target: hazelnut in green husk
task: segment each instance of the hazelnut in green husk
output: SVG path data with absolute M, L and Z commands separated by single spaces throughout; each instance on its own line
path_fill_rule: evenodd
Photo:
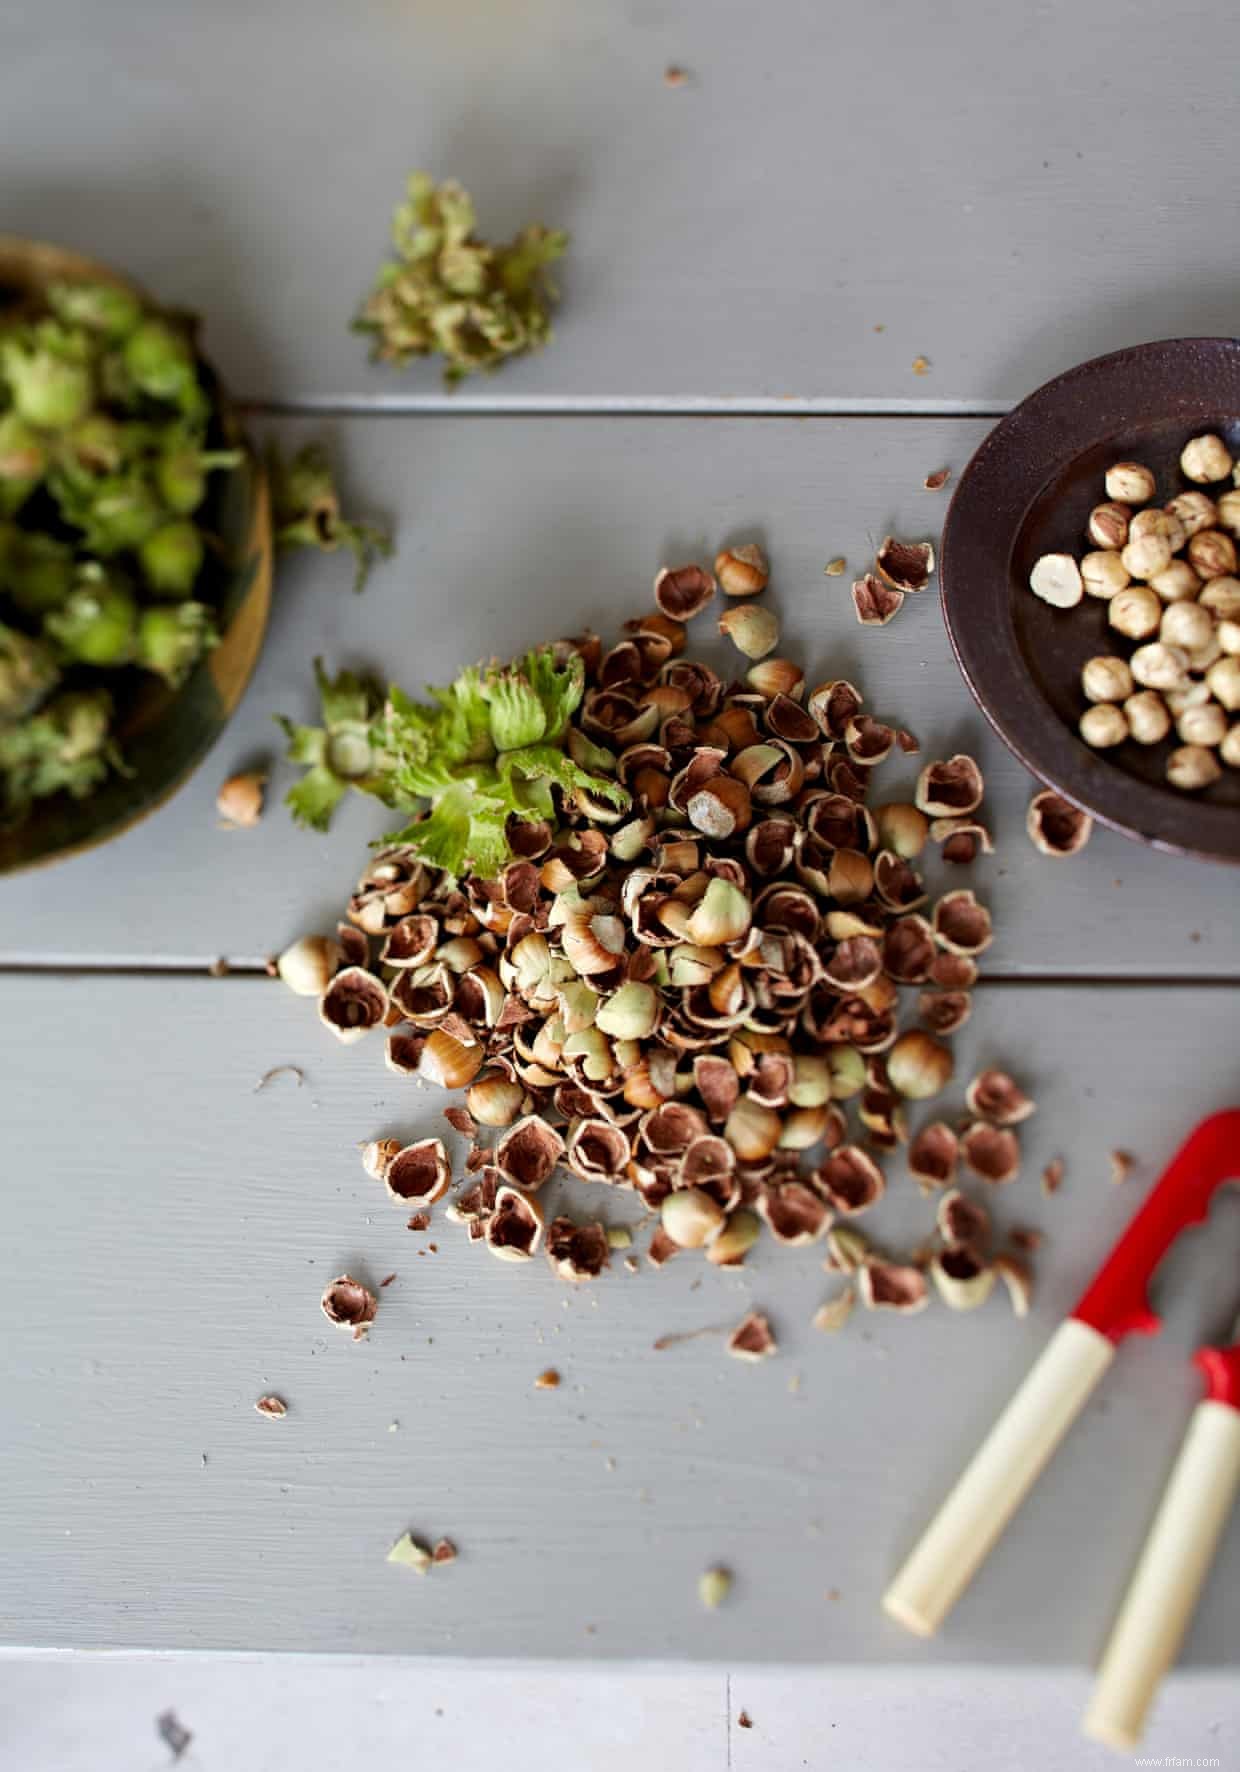
M 165 679 L 171 687 L 178 687 L 202 654 L 219 643 L 212 613 L 204 604 L 194 601 L 184 601 L 176 604 L 145 609 L 140 614 L 137 627 L 135 662 Z
M 62 790 L 83 799 L 116 763 L 108 735 L 112 716 L 111 698 L 106 690 L 69 691 L 54 697 L 37 713 L 11 726 L 0 726 L 0 824 L 16 822 L 23 817 L 31 802 Z
M 49 319 L 15 329 L 0 341 L 0 371 L 7 382 L 16 414 L 30 425 L 49 431 L 64 430 L 86 415 L 94 397 L 94 377 L 87 341 L 80 335 Z
M 44 623 L 44 633 L 68 662 L 107 667 L 127 664 L 134 656 L 137 607 L 133 593 L 120 579 L 109 577 L 99 565 L 88 565 L 80 569 L 78 582 L 61 607 L 49 613 Z
M 54 653 L 47 645 L 20 632 L 0 624 L 0 723 L 19 722 L 34 711 L 59 680 L 59 670 Z
M 15 526 L 0 526 L 0 589 L 24 615 L 36 618 L 62 606 L 73 588 L 76 576 L 72 546 L 49 535 L 21 530 Z
M 182 518 L 166 524 L 155 530 L 142 541 L 138 551 L 143 578 L 154 595 L 161 598 L 181 598 L 189 596 L 203 563 L 204 545 L 201 534 L 193 522 Z

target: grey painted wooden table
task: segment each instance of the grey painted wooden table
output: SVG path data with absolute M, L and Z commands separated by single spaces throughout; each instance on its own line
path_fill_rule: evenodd
M 893 0 L 835 16 L 812 4 L 451 4 L 103 6 L 53 0 L 0 21 L 4 225 L 95 250 L 208 315 L 207 341 L 261 434 L 328 437 L 355 502 L 398 519 L 400 553 L 355 600 L 338 559 L 297 559 L 282 570 L 269 644 L 243 708 L 204 770 L 160 816 L 94 856 L 0 886 L 0 1058 L 7 1322 L 0 1477 L 0 1631 L 11 1644 L 839 1664 L 904 1670 L 1079 1667 L 1094 1654 L 1192 1399 L 1185 1349 L 1225 1324 L 1240 1260 L 1235 1212 L 1176 1259 L 1169 1335 L 1129 1355 L 939 1643 L 916 1645 L 882 1623 L 875 1596 L 952 1471 L 1194 1116 L 1235 1096 L 1240 927 L 1232 875 L 1150 854 L 1102 832 L 1073 865 L 1040 862 L 1021 834 L 1029 781 L 983 727 L 953 668 L 932 594 L 881 633 L 859 631 L 827 557 L 860 561 L 887 527 L 935 534 L 944 502 L 922 478 L 965 461 L 995 412 L 1077 358 L 1139 338 L 1235 329 L 1229 106 L 1240 27 L 1218 0 L 1194 0 L 1169 21 L 1144 5 L 1041 0 L 1016 14 L 967 1 L 947 15 Z M 1048 1233 L 1032 1319 L 869 1321 L 830 1341 L 807 1326 L 824 1283 L 815 1258 L 768 1250 L 736 1277 L 679 1262 L 566 1296 L 549 1277 L 487 1264 L 445 1225 L 426 1254 L 356 1163 L 355 1141 L 378 1130 L 431 1131 L 442 1102 L 393 1083 L 366 1047 L 343 1053 L 260 971 L 264 955 L 333 914 L 383 818 L 359 801 L 325 839 L 294 832 L 277 806 L 253 833 L 219 831 L 211 802 L 225 772 L 276 751 L 272 711 L 309 714 L 309 661 L 377 662 L 416 685 L 475 657 L 643 608 L 659 562 L 755 532 L 769 545 L 785 632 L 815 668 L 855 676 L 934 751 L 969 744 L 985 762 L 998 853 L 976 870 L 1001 930 L 961 1056 L 1010 1062 L 1038 1091 L 1025 1175 L 1002 1207 Z M 496 232 L 539 214 L 575 233 L 555 347 L 447 400 L 430 369 L 380 374 L 344 324 L 382 251 L 387 213 L 411 164 L 459 174 Z M 1240 1535 L 1233 1525 L 1184 1656 L 1191 1669 L 1218 1673 L 1234 1654 Z M 657 1334 L 736 1319 L 752 1300 L 778 1320 L 782 1357 L 753 1371 L 725 1361 L 711 1338 L 655 1354 Z M 317 1292 L 345 1266 L 393 1281 L 367 1344 L 325 1333 Z M 405 1526 L 458 1539 L 461 1561 L 421 1584 L 382 1562 Z M 735 1604 L 708 1618 L 696 1608 L 695 1575 L 716 1558 L 736 1567 Z M 1188 1741 L 1198 1702 L 1172 1684 L 1164 1750 Z M 1141 1157 L 1127 1189 L 1110 1189 L 1105 1154 L 1123 1145 Z M 1044 1202 L 1034 1178 L 1053 1153 L 1068 1159 L 1065 1192 Z M 887 1204 L 893 1236 L 925 1219 L 907 1188 Z M 268 1387 L 289 1397 L 289 1418 L 266 1423 L 250 1405 Z M 1212 1701 L 1233 1754 L 1240 1726 L 1234 1691 Z M 253 1084 L 281 1063 L 302 1065 L 306 1086 Z M 557 1393 L 531 1388 L 544 1364 L 565 1373 Z

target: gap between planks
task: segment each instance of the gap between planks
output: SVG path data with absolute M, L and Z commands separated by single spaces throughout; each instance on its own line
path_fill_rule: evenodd
M 960 421 L 997 419 L 1012 409 L 1009 402 L 930 400 L 913 403 L 901 400 L 736 397 L 652 396 L 529 396 L 497 399 L 489 395 L 434 392 L 414 395 L 386 394 L 236 399 L 233 406 L 241 416 L 263 419 L 330 418 L 403 418 L 419 416 L 467 416 L 491 418 L 597 418 L 606 416 L 660 418 L 844 418 L 878 420 Z
M 237 979 L 271 978 L 270 961 L 264 957 L 207 960 L 193 957 L 129 958 L 80 956 L 50 956 L 0 960 L 0 978 L 43 977 L 197 978 L 218 984 Z M 1039 971 L 1018 975 L 980 976 L 974 989 L 992 991 L 1064 988 L 1105 988 L 1133 991 L 1163 988 L 1218 991 L 1240 989 L 1240 972 L 1207 975 L 1140 973 L 1109 974 L 1085 972 Z

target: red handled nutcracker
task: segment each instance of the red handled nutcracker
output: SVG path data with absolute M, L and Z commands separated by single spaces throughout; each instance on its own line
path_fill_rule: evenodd
M 1072 1314 L 1061 1325 L 887 1591 L 883 1604 L 890 1615 L 919 1634 L 932 1634 L 972 1578 L 1110 1365 L 1119 1343 L 1128 1335 L 1156 1333 L 1162 1322 L 1148 1302 L 1148 1284 L 1181 1232 L 1207 1218 L 1214 1194 L 1228 1182 L 1240 1180 L 1240 1109 L 1207 1118 L 1189 1137 L 1152 1190 Z M 1085 1723 L 1086 1733 L 1117 1747 L 1135 1747 L 1160 1679 L 1178 1652 L 1240 1483 L 1240 1347 L 1239 1343 L 1227 1349 L 1202 1349 L 1194 1358 L 1206 1382 L 1206 1396 L 1197 1408 L 1109 1640 Z

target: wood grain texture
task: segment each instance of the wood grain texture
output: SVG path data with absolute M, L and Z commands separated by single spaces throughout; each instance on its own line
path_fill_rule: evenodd
M 1238 1217 L 1226 1201 L 1210 1231 L 1175 1250 L 1166 1275 L 1170 1327 L 1160 1340 L 1130 1347 L 936 1644 L 919 1644 L 882 1620 L 877 1596 L 959 1466 L 1189 1125 L 1235 1093 L 1233 1002 L 1196 988 L 1113 991 L 1105 1011 L 1085 989 L 1030 989 L 1006 1021 L 987 1000 L 958 1040 L 962 1076 L 980 1060 L 1010 1062 L 1041 1103 L 1025 1133 L 1026 1175 L 993 1202 L 1001 1223 L 1039 1223 L 1047 1234 L 1034 1316 L 1019 1324 L 997 1296 L 980 1317 L 857 1318 L 835 1338 L 808 1323 L 828 1286 L 817 1254 L 761 1246 L 751 1266 L 723 1276 L 690 1256 L 570 1292 L 538 1261 L 529 1270 L 495 1262 L 442 1218 L 422 1237 L 359 1167 L 359 1138 L 440 1131 L 443 1096 L 396 1082 L 372 1044 L 339 1049 L 300 1002 L 267 981 L 77 979 L 0 982 L 6 1316 L 10 1351 L 0 1383 L 0 1631 L 8 1643 L 760 1662 L 1082 1665 L 1097 1651 L 1197 1391 L 1186 1350 L 1234 1315 Z M 1185 1651 L 1187 1666 L 1222 1666 L 1240 1555 L 1240 1522 L 1232 1522 Z M 737 1320 L 754 1304 L 769 1309 L 782 1341 L 779 1357 L 756 1368 L 728 1360 L 715 1336 L 655 1353 L 657 1335 Z M 370 1339 L 355 1345 L 318 1314 L 321 1286 L 345 1269 L 375 1284 L 392 1271 Z M 873 1230 L 899 1248 L 925 1232 L 929 1209 L 897 1171 Z M 404 1529 L 457 1540 L 460 1560 L 421 1579 L 383 1560 Z M 699 1610 L 696 1577 L 716 1561 L 736 1571 L 732 1597 L 713 1615 Z M 1063 1193 L 1044 1201 L 1035 1177 L 1057 1152 L 1069 1165 Z M 1110 1186 L 1106 1153 L 1123 1144 L 1139 1161 L 1125 1189 Z M 583 1190 L 576 1208 L 627 1217 L 633 1202 Z M 252 1403 L 273 1390 L 290 1405 L 284 1421 L 261 1419 Z M 303 1067 L 304 1087 L 285 1075 L 255 1094 L 258 1077 L 278 1063 Z M 558 1391 L 535 1390 L 534 1376 L 551 1364 L 564 1375 Z
M 259 959 L 307 928 L 333 924 L 373 840 L 391 825 L 381 806 L 354 797 L 327 838 L 295 830 L 279 802 L 294 772 L 276 768 L 266 820 L 250 832 L 220 830 L 213 796 L 224 776 L 279 754 L 273 712 L 314 719 L 311 660 L 368 665 L 408 686 L 451 679 L 469 659 L 513 652 L 588 623 L 614 636 L 624 615 L 649 609 L 651 579 L 662 561 L 711 557 L 723 540 L 758 535 L 770 550 L 774 575 L 768 598 L 783 619 L 785 644 L 817 679 L 844 675 L 862 684 L 877 711 L 912 726 L 930 755 L 975 748 L 986 769 L 998 853 L 969 871 L 994 909 L 999 936 L 985 963 L 993 975 L 1183 975 L 1240 978 L 1240 933 L 1231 870 L 1165 857 L 1099 830 L 1086 852 L 1066 863 L 1039 858 L 1023 832 L 1031 780 L 992 734 L 958 677 L 932 590 L 910 599 L 889 628 L 862 630 L 853 617 L 848 578 L 823 578 L 823 562 L 838 554 L 861 568 L 884 533 L 937 534 L 946 496 L 923 491 L 925 474 L 947 464 L 959 471 L 987 428 L 977 421 L 384 418 L 276 426 L 285 446 L 322 433 L 340 464 L 351 507 L 396 518 L 399 552 L 355 599 L 347 558 L 297 555 L 280 565 L 268 643 L 240 712 L 194 780 L 157 818 L 99 851 L 35 875 L 0 881 L 0 962 Z M 702 617 L 692 643 L 730 672 L 742 660 Z M 886 764 L 887 798 L 911 789 L 917 759 Z M 957 885 L 966 870 L 940 868 Z
M 209 344 L 239 394 L 272 398 L 440 400 L 438 374 L 427 364 L 402 375 L 370 369 L 348 323 L 384 251 L 389 212 L 411 165 L 457 175 L 478 194 L 485 230 L 500 237 L 536 216 L 574 233 L 554 348 L 464 395 L 464 403 L 581 402 L 993 410 L 1079 359 L 1141 339 L 1235 330 L 1235 196 L 1226 177 L 1239 24 L 1224 0 L 1188 0 L 1176 9 L 1171 64 L 1167 15 L 1137 0 L 1032 0 L 1018 11 L 965 0 L 947 15 L 891 0 L 834 13 L 809 0 L 753 8 L 742 0 L 605 0 L 598 4 L 367 0 L 344 13 L 325 0 L 169 8 L 160 0 L 52 0 L 37 8 L 10 7 L 0 30 L 0 145 L 6 176 L 6 226 L 117 259 L 164 296 L 207 314 Z M 690 71 L 684 88 L 664 86 L 668 63 Z

